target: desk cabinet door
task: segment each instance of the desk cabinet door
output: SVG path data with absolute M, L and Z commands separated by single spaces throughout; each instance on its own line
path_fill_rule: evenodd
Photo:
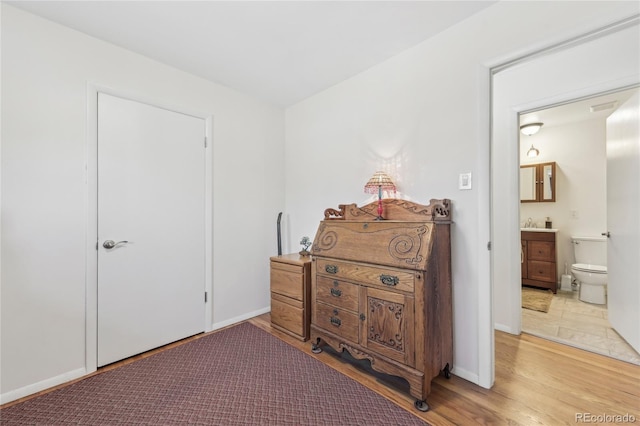
M 380 354 L 402 363 L 413 367 L 415 363 L 414 340 L 414 298 L 403 294 L 367 287 L 361 287 L 360 310 L 363 315 L 359 318 L 363 321 L 361 329 L 360 344 Z

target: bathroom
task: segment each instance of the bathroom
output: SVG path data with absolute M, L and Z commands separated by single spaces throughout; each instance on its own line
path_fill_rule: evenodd
M 575 262 L 573 236 L 601 237 L 606 242 L 602 234 L 607 232 L 607 185 L 606 118 L 640 89 L 632 89 L 520 115 L 520 124 L 543 123 L 538 131 L 532 135 L 520 134 L 520 164 L 522 169 L 531 170 L 530 165 L 548 163 L 544 169 L 545 176 L 551 172 L 555 187 L 553 191 L 546 187 L 538 197 L 539 202 L 524 201 L 520 203 L 520 223 L 522 228 L 551 228 L 555 236 L 556 290 L 547 313 L 522 308 L 522 331 L 528 333 L 640 365 L 640 356 L 611 326 L 608 320 L 608 305 L 604 296 L 604 303 L 591 303 L 579 300 L 579 285 L 571 271 L 571 267 Z M 526 174 L 521 173 L 521 190 L 523 199 L 528 199 Z

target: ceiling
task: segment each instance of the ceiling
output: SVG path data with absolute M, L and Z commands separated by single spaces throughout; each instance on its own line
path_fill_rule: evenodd
M 520 117 L 520 123 L 525 124 L 535 122 L 542 122 L 546 128 L 596 119 L 605 119 L 618 107 L 631 97 L 632 95 L 640 90 L 639 88 L 633 88 L 578 100 L 564 104 L 543 109 L 523 114 Z M 596 110 L 592 111 L 592 107 Z
M 289 106 L 361 72 L 423 41 L 492 5 L 495 1 L 152 1 L 5 1 L 11 5 L 185 71 L 283 107 Z

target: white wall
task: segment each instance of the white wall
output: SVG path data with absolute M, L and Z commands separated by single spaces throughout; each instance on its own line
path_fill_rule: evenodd
M 313 236 L 325 208 L 367 199 L 362 186 L 377 168 L 392 172 L 402 192 L 418 202 L 428 203 L 429 198 L 451 198 L 454 204 L 453 247 L 455 373 L 476 382 L 483 355 L 478 348 L 478 318 L 486 314 L 478 311 L 479 285 L 486 268 L 488 184 L 489 92 L 487 67 L 638 12 L 636 2 L 503 2 L 422 44 L 293 107 L 286 111 L 286 146 L 283 146 L 282 112 L 250 98 L 16 10 L 2 4 L 2 372 L 3 402 L 21 389 L 38 387 L 78 373 L 84 366 L 84 223 L 85 89 L 87 80 L 214 115 L 214 323 L 225 323 L 268 306 L 268 256 L 275 253 L 275 221 L 278 211 L 285 210 L 285 251 L 298 251 L 300 236 Z M 472 171 L 475 185 L 471 191 L 457 191 L 458 173 Z
M 364 200 L 363 186 L 374 170 L 388 170 L 397 182 L 401 191 L 413 199 L 426 204 L 430 198 L 451 198 L 453 203 L 452 252 L 454 312 L 454 373 L 483 386 L 491 386 L 492 374 L 483 373 L 491 348 L 479 340 L 478 330 L 485 325 L 488 313 L 479 311 L 479 300 L 490 302 L 490 295 L 479 293 L 479 286 L 486 277 L 488 222 L 489 81 L 488 66 L 498 64 L 636 13 L 638 5 L 627 2 L 501 2 L 454 27 L 387 61 L 287 109 L 286 116 L 286 209 L 291 225 L 289 244 L 295 244 L 301 235 L 314 235 L 325 208 Z M 472 171 L 474 185 L 471 191 L 457 190 L 458 174 Z
M 538 227 L 544 227 L 544 221 L 547 216 L 551 217 L 553 228 L 557 228 L 558 281 L 564 272 L 566 262 L 569 275 L 571 265 L 574 261 L 571 237 L 575 235 L 588 236 L 597 236 L 606 231 L 606 137 L 605 119 L 601 118 L 553 127 L 543 127 L 539 133 L 525 138 L 520 147 L 521 165 L 556 161 L 556 202 L 532 203 L 520 203 L 520 219 L 522 225 L 530 216 Z M 527 157 L 526 152 L 532 144 L 540 150 L 540 155 L 533 159 Z
M 269 310 L 269 290 L 268 257 L 276 253 L 275 218 L 284 205 L 284 115 L 282 110 L 247 96 L 2 4 L 2 193 L 1 382 L 2 403 L 83 374 L 85 367 L 85 230 L 87 223 L 85 160 L 87 154 L 86 95 L 87 82 L 93 82 L 177 108 L 213 115 L 213 198 L 214 202 L 213 327 Z

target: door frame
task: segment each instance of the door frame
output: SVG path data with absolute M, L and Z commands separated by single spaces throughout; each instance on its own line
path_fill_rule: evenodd
M 507 96 L 495 88 L 495 76 L 501 72 L 526 62 L 534 64 L 537 59 L 544 59 L 557 52 L 587 45 L 588 43 L 638 25 L 639 20 L 638 15 L 603 28 L 599 28 L 580 36 L 552 46 L 539 52 L 491 67 L 491 135 L 490 140 L 491 159 L 490 164 L 502 164 L 500 169 L 491 168 L 490 186 L 491 190 L 491 240 L 492 244 L 491 263 L 491 282 L 487 288 L 492 294 L 501 293 L 505 295 L 502 301 L 508 310 L 504 324 L 491 324 L 495 329 L 514 334 L 521 334 L 521 289 L 517 287 L 510 290 L 506 283 L 517 282 L 522 277 L 519 262 L 520 229 L 519 204 L 519 145 L 511 143 L 518 140 L 519 114 L 535 110 L 636 86 L 639 82 L 639 75 L 612 76 L 598 81 L 592 77 L 587 84 L 577 88 L 564 86 L 528 97 L 520 95 Z M 532 82 L 517 75 L 516 79 L 522 87 L 530 86 Z M 479 338 L 486 341 L 490 337 L 484 335 Z M 495 354 L 492 354 L 492 367 L 495 363 Z M 496 301 L 492 300 L 491 306 L 496 306 Z M 491 318 L 495 317 L 492 307 Z M 498 109 L 497 104 L 501 104 L 502 109 Z M 481 370 L 488 367 L 484 365 Z M 490 338 L 493 342 L 493 334 Z
M 98 317 L 98 255 L 97 246 L 98 224 L 97 220 L 98 210 L 98 96 L 99 92 L 203 119 L 205 123 L 205 134 L 207 141 L 205 152 L 205 289 L 208 294 L 203 321 L 205 333 L 212 330 L 213 308 L 213 273 L 213 169 L 213 115 L 181 108 L 134 93 L 127 92 L 89 81 L 86 88 L 86 161 L 85 165 L 86 181 L 85 205 L 86 209 L 85 284 L 85 362 L 86 374 L 97 371 Z
M 580 99 L 633 87 L 639 83 L 639 76 L 626 76 L 589 84 L 585 87 L 558 90 L 545 96 L 541 95 L 520 101 L 512 98 L 502 100 L 508 103 L 509 113 L 497 114 L 496 105 L 500 98 L 494 84 L 494 77 L 500 72 L 524 63 L 546 58 L 553 53 L 581 46 L 598 39 L 638 25 L 638 15 L 556 44 L 531 54 L 487 66 L 490 76 L 490 107 L 491 114 L 489 178 L 490 194 L 489 201 L 490 219 L 489 223 L 491 247 L 490 274 L 490 282 L 480 282 L 480 295 L 486 290 L 492 299 L 483 298 L 479 300 L 479 313 L 492 312 L 488 316 L 495 323 L 494 307 L 497 303 L 493 300 L 495 292 L 504 292 L 509 311 L 507 324 L 491 324 L 491 331 L 479 336 L 481 348 L 493 347 L 494 343 L 493 329 L 497 329 L 514 334 L 521 334 L 521 291 L 519 287 L 507 292 L 504 283 L 515 282 L 522 277 L 519 262 L 519 221 L 519 163 L 518 150 L 519 114 Z M 481 354 L 480 375 L 483 387 L 495 380 L 495 354 L 491 352 L 491 356 Z M 492 164 L 501 164 L 501 170 L 492 168 Z M 523 88 L 531 82 L 519 80 Z

